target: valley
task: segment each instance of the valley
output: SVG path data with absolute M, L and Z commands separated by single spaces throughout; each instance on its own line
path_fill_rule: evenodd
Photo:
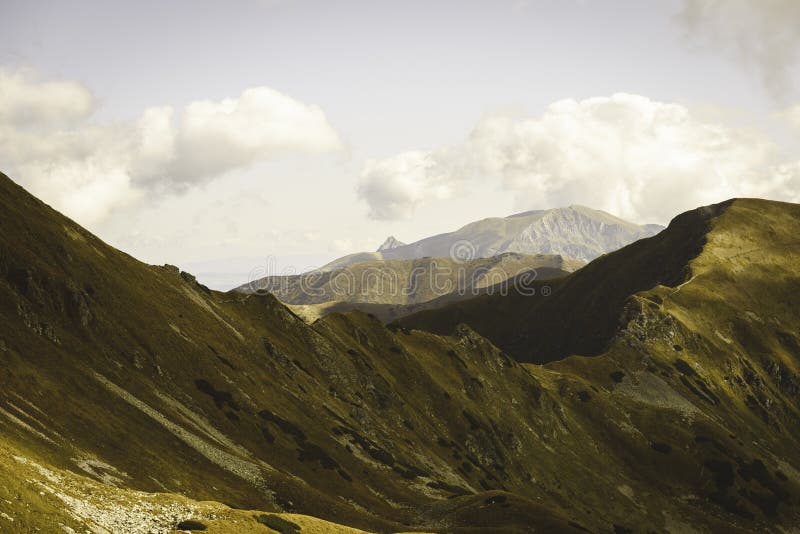
M 415 314 L 388 325 L 362 311 L 332 313 L 309 324 L 271 295 L 210 291 L 177 267 L 146 265 L 109 246 L 2 176 L 0 180 L 0 374 L 0 527 L 19 531 L 170 532 L 186 521 L 198 522 L 210 532 L 453 532 L 789 532 L 800 520 L 800 416 L 799 263 L 800 206 L 743 198 L 679 215 L 664 232 L 606 255 L 552 284 L 550 296 L 485 295 Z

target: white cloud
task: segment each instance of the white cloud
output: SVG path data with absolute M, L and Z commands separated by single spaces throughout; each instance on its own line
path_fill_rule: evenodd
M 762 189 L 763 193 L 754 195 L 755 196 L 765 197 L 793 202 L 800 202 L 800 160 L 792 162 L 779 164 L 773 167 L 768 178 L 762 185 Z
M 115 208 L 126 206 L 141 197 L 145 191 L 136 187 L 130 171 L 133 152 L 130 132 L 125 127 L 84 125 L 70 130 L 52 129 L 48 126 L 30 129 L 21 129 L 14 126 L 0 123 L 0 151 L 5 157 L 3 164 L 9 166 L 4 170 L 42 199 L 82 224 L 91 225 L 103 219 Z
M 245 167 L 255 162 L 290 153 L 316 153 L 340 149 L 343 144 L 321 109 L 305 104 L 266 87 L 248 88 L 238 97 L 216 101 L 206 100 L 193 102 L 177 113 L 171 106 L 146 109 L 135 123 L 93 124 L 90 116 L 95 104 L 90 92 L 78 83 L 67 81 L 38 82 L 25 73 L 10 74 L 0 71 L 0 148 L 7 170 L 39 196 L 82 223 L 90 225 L 103 219 L 111 210 L 131 203 L 151 192 L 184 190 L 193 184 L 204 183 L 230 171 Z
M 418 205 L 427 200 L 438 198 L 448 198 L 452 195 L 457 184 L 446 167 L 447 159 L 440 154 L 418 151 L 409 151 L 384 159 L 367 161 L 362 171 L 358 191 L 359 196 L 367 200 L 370 208 L 370 218 L 388 220 L 408 217 Z
M 800 131 L 800 105 L 796 105 L 784 111 L 781 115 Z
M 793 75 L 798 67 L 797 61 L 800 56 L 800 3 L 796 0 L 685 0 L 679 18 L 693 40 L 717 49 L 732 58 L 757 71 L 762 82 L 772 95 L 780 100 L 790 95 L 794 86 Z
M 137 142 L 134 149 L 137 155 L 131 170 L 132 174 L 141 177 L 145 177 L 143 181 L 152 180 L 160 177 L 164 180 L 170 180 L 167 166 L 175 156 L 175 133 L 173 125 L 173 119 L 174 111 L 170 106 L 147 108 L 136 123 L 136 133 L 135 137 Z
M 427 152 L 412 152 L 366 164 L 359 193 L 368 203 L 373 218 L 398 218 L 408 215 L 429 196 L 426 191 L 436 191 L 435 197 L 446 198 L 470 188 L 477 179 L 491 179 L 513 194 L 520 209 L 584 204 L 639 221 L 666 221 L 680 211 L 737 196 L 757 196 L 800 201 L 796 170 L 777 165 L 778 147 L 762 134 L 699 120 L 684 106 L 654 101 L 638 95 L 618 94 L 608 97 L 558 101 L 549 106 L 542 115 L 534 117 L 500 115 L 488 116 L 479 122 L 461 146 Z
M 83 85 L 73 81 L 60 81 L 32 82 L 30 73 L 20 72 L 11 73 L 0 70 L 0 124 L 13 124 L 19 126 L 28 126 L 42 123 L 65 122 L 85 119 L 91 114 L 94 104 L 94 97 Z
M 337 133 L 329 124 L 323 111 L 315 106 L 310 106 L 267 87 L 246 89 L 238 98 L 229 98 L 219 101 L 204 100 L 190 103 L 182 112 L 176 125 L 170 125 L 172 109 L 151 110 L 145 130 L 158 136 L 157 147 L 171 147 L 171 158 L 165 161 L 169 179 L 181 183 L 197 182 L 229 171 L 276 154 L 294 152 L 326 152 L 340 149 L 342 144 Z

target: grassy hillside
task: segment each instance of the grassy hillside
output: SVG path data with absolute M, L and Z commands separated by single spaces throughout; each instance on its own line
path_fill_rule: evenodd
M 599 258 L 569 277 L 544 283 L 531 284 L 532 291 L 510 291 L 507 296 L 494 294 L 419 313 L 400 321 L 405 327 L 422 328 L 441 333 L 450 333 L 459 322 L 468 324 L 521 361 L 542 363 L 563 358 L 571 354 L 595 355 L 605 350 L 618 327 L 623 308 L 633 294 L 660 285 L 674 287 L 689 278 L 689 262 L 701 252 L 710 224 L 728 205 L 722 204 L 688 212 L 675 218 L 666 230 L 653 237 L 638 241 L 618 251 Z
M 96 526 L 119 532 L 97 503 L 113 502 L 131 531 L 167 532 L 185 520 L 197 520 L 218 532 L 271 531 L 255 517 L 275 515 L 300 526 L 300 532 L 329 531 L 317 519 L 372 532 L 549 532 L 702 531 L 751 532 L 799 524 L 800 472 L 798 424 L 798 308 L 797 251 L 779 243 L 798 229 L 797 206 L 735 202 L 695 229 L 700 244 L 690 252 L 692 281 L 684 286 L 644 288 L 623 304 L 626 320 L 610 337 L 610 350 L 593 358 L 569 358 L 545 367 L 520 364 L 474 330 L 460 325 L 450 337 L 385 325 L 362 313 L 332 314 L 309 326 L 271 296 L 211 292 L 175 268 L 147 266 L 112 248 L 34 198 L 4 177 L 0 177 L 0 492 L 0 528 L 51 531 L 60 523 L 79 532 Z
M 283 303 L 291 305 L 300 315 L 314 319 L 332 312 L 359 309 L 373 313 L 383 320 L 390 320 L 427 307 L 426 303 L 445 297 L 449 301 L 463 300 L 484 293 L 489 288 L 505 283 L 523 273 L 540 280 L 562 277 L 583 266 L 583 262 L 563 258 L 557 255 L 527 255 L 507 253 L 496 256 L 462 261 L 451 258 L 427 258 L 403 260 L 360 262 L 338 270 L 311 272 L 299 275 L 266 277 L 241 286 L 234 291 L 244 293 L 272 293 Z

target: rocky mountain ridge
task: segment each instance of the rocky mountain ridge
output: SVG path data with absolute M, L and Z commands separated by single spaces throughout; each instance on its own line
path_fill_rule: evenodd
M 505 253 L 495 256 L 462 261 L 449 258 L 424 258 L 412 260 L 392 260 L 360 262 L 332 271 L 315 271 L 299 275 L 264 277 L 234 289 L 240 293 L 271 293 L 282 302 L 292 306 L 293 311 L 312 320 L 331 312 L 358 309 L 371 312 L 383 320 L 391 320 L 424 308 L 426 304 L 446 297 L 449 301 L 467 299 L 486 292 L 496 285 L 509 284 L 512 278 L 524 275 L 530 280 L 547 280 L 562 277 L 583 266 L 582 262 L 566 259 L 557 255 L 525 255 L 513 253 Z
M 797 273 L 800 206 L 742 199 L 682 217 L 660 235 L 610 254 L 571 275 L 547 297 L 564 301 L 569 313 L 560 320 L 582 326 L 593 340 L 591 313 L 623 304 L 613 326 L 590 356 L 569 356 L 544 366 L 521 363 L 468 325 L 457 325 L 445 336 L 399 324 L 389 327 L 361 312 L 333 313 L 310 326 L 270 295 L 216 293 L 176 268 L 145 265 L 114 249 L 0 175 L 0 528 L 21 531 L 167 532 L 199 523 L 210 532 L 327 531 L 501 533 L 554 532 L 787 532 L 800 522 L 800 371 L 800 280 Z M 541 318 L 534 298 L 492 297 L 484 302 L 486 315 L 500 323 L 516 313 L 531 323 Z M 646 271 L 630 285 L 615 286 L 623 265 Z M 593 288 L 578 300 L 572 286 Z M 504 331 L 484 331 L 488 339 Z M 557 340 L 564 329 L 552 327 Z
M 542 254 L 555 254 L 570 259 L 588 262 L 604 254 L 618 249 L 634 241 L 654 235 L 664 228 L 659 225 L 638 225 L 615 217 L 605 212 L 575 205 L 563 208 L 531 211 L 500 218 L 488 218 L 468 224 L 453 232 L 436 235 L 408 244 L 391 241 L 391 247 L 385 248 L 386 242 L 375 252 L 356 253 L 335 260 L 319 269 L 323 271 L 336 270 L 358 262 L 388 260 L 407 260 L 428 257 L 446 257 L 466 260 L 489 257 L 509 252 L 531 255 Z
M 407 244 L 398 240 L 393 236 L 389 236 L 380 246 L 377 250 L 377 252 L 381 252 L 387 250 L 393 249 L 401 246 L 405 246 Z

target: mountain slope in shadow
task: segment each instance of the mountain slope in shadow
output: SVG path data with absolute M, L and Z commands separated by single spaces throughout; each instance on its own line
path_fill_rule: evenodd
M 241 293 L 271 293 L 298 314 L 311 321 L 335 311 L 360 310 L 374 314 L 384 322 L 445 302 L 461 300 L 484 293 L 495 286 L 510 284 L 512 279 L 524 273 L 527 277 L 544 280 L 562 277 L 583 266 L 583 262 L 563 258 L 557 255 L 525 255 L 513 253 L 505 253 L 493 257 L 464 260 L 449 258 L 430 258 L 361 262 L 331 271 L 315 271 L 298 275 L 266 277 L 238 287 L 234 291 Z
M 226 294 L 210 291 L 176 268 L 145 265 L 110 247 L 0 175 L 0 513 L 0 525 L 53 532 L 63 525 L 78 531 L 168 532 L 185 520 L 199 520 L 213 532 L 265 532 L 259 517 L 273 515 L 312 531 L 313 518 L 372 532 L 687 531 L 774 531 L 797 524 L 800 481 L 798 406 L 798 310 L 797 251 L 762 241 L 773 230 L 773 244 L 797 230 L 797 206 L 735 202 L 709 223 L 701 253 L 690 262 L 692 282 L 678 287 L 659 286 L 633 295 L 622 308 L 628 319 L 612 335 L 608 351 L 593 358 L 572 357 L 543 367 L 520 363 L 471 328 L 461 325 L 449 337 L 398 326 L 390 328 L 362 313 L 332 314 L 309 326 L 271 296 Z M 738 286 L 737 294 L 714 292 Z
M 731 203 L 724 203 L 687 212 L 675 218 L 666 230 L 653 237 L 635 242 L 617 251 L 601 257 L 569 277 L 545 283 L 534 283 L 505 295 L 494 294 L 419 313 L 400 320 L 405 327 L 426 329 L 440 333 L 450 333 L 458 323 L 468 324 L 521 361 L 540 363 L 560 359 L 572 354 L 595 355 L 605 350 L 611 338 L 617 330 L 623 309 L 632 294 L 660 285 L 673 287 L 687 280 L 690 275 L 690 263 L 701 251 L 711 224 Z

